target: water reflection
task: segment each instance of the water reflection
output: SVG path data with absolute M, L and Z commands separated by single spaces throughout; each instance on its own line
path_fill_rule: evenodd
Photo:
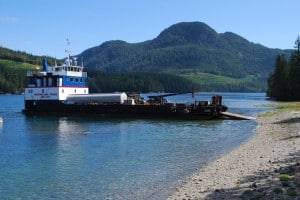
M 0 175 L 0 195 L 12 199 L 32 198 L 67 199 L 164 199 L 167 192 L 197 168 L 214 158 L 245 141 L 251 136 L 256 125 L 254 121 L 194 121 L 130 120 L 120 119 L 110 120 L 102 118 L 60 117 L 39 116 L 33 117 L 24 116 L 19 112 L 23 107 L 20 102 L 17 108 L 14 104 L 8 105 L 10 109 L 1 114 L 5 119 L 5 123 L 2 128 L 3 134 L 0 134 L 0 164 L 1 168 Z M 248 114 L 254 114 L 262 108 L 255 108 L 254 104 L 259 104 L 260 99 L 251 94 L 244 96 L 240 94 L 228 94 L 225 102 L 229 107 Z M 11 102 L 8 97 L 6 104 Z M 183 100 L 188 97 L 179 97 Z M 0 112 L 4 109 L 0 106 Z M 23 102 L 23 98 L 18 101 Z
M 157 192 L 158 196 L 166 193 L 160 192 L 162 185 L 169 187 L 182 176 L 207 159 L 197 160 L 192 165 L 188 163 L 196 158 L 213 152 L 220 145 L 217 141 L 218 135 L 212 137 L 211 132 L 216 130 L 225 122 L 219 121 L 194 121 L 128 120 L 121 120 L 85 119 L 70 117 L 26 117 L 29 132 L 27 141 L 32 152 L 39 151 L 29 163 L 31 170 L 42 171 L 43 176 L 50 177 L 39 181 L 40 185 L 51 185 L 52 196 L 59 197 L 64 194 L 59 188 L 65 188 L 65 192 L 80 197 L 88 190 L 90 195 L 102 194 L 101 198 L 118 198 L 117 194 L 130 198 L 144 198 Z M 46 192 L 37 186 L 37 193 Z M 88 187 L 82 188 L 82 184 L 88 184 Z

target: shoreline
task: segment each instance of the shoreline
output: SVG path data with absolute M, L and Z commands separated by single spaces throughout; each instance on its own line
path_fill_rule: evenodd
M 258 125 L 255 135 L 242 145 L 209 164 L 195 173 L 191 177 L 187 178 L 181 186 L 177 187 L 175 192 L 167 198 L 170 200 L 195 199 L 290 199 L 294 199 L 300 196 L 300 110 L 283 109 L 279 110 L 269 111 L 256 117 Z M 287 180 L 283 179 L 285 176 Z

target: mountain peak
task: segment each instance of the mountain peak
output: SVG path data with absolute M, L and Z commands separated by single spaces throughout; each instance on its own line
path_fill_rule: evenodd
M 182 22 L 173 25 L 161 32 L 157 38 L 155 40 L 161 45 L 176 45 L 186 43 L 212 43 L 217 39 L 218 35 L 216 31 L 204 23 L 200 22 Z

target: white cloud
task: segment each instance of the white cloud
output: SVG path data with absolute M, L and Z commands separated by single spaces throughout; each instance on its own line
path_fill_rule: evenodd
M 16 17 L 12 16 L 7 16 L 5 17 L 0 17 L 0 23 L 7 24 L 13 24 L 18 22 L 20 20 Z

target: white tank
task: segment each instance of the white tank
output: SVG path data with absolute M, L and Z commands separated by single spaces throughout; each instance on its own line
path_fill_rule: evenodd
M 72 95 L 68 95 L 66 99 L 66 103 L 70 104 L 77 103 L 116 103 L 123 104 L 126 99 L 128 98 L 126 93 L 124 92 L 122 93 L 108 93 L 94 94 L 90 94 Z

